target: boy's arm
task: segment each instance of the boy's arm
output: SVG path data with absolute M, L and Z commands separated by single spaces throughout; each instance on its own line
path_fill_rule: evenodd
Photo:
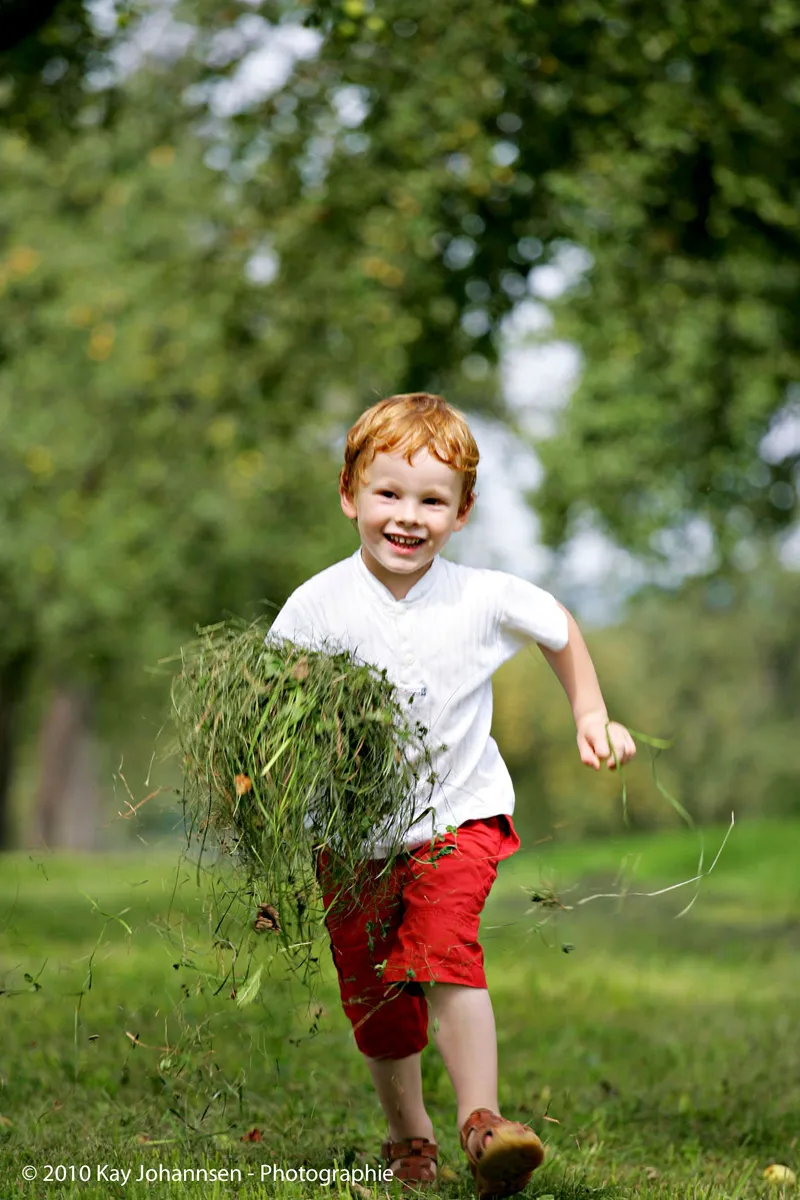
M 627 729 L 617 722 L 610 722 L 598 680 L 588 649 L 576 622 L 570 613 L 559 604 L 568 619 L 568 643 L 561 651 L 554 651 L 540 644 L 540 649 L 563 687 L 571 706 L 577 732 L 577 741 L 582 763 L 599 770 L 601 759 L 606 759 L 608 767 L 612 769 L 630 760 L 636 753 L 635 743 Z

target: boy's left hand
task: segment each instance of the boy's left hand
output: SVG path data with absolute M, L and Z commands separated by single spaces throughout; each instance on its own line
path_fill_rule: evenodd
M 607 767 L 612 770 L 630 761 L 636 755 L 636 747 L 632 736 L 624 726 L 617 722 L 607 722 L 607 719 L 599 715 L 590 715 L 577 722 L 577 742 L 581 760 L 584 764 L 596 770 L 600 768 L 601 760 L 607 760 Z

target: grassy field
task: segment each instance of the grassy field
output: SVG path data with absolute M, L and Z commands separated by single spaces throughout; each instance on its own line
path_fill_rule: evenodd
M 0 861 L 0 1197 L 281 1197 L 366 1196 L 362 1185 L 262 1181 L 263 1167 L 353 1170 L 376 1164 L 383 1123 L 339 1003 L 327 950 L 322 953 L 324 978 L 311 997 L 299 979 L 276 969 L 264 973 L 258 997 L 244 1007 L 231 996 L 230 952 L 210 952 L 211 931 L 193 870 L 164 848 L 125 857 L 85 860 L 19 855 Z M 693 875 L 698 843 L 690 834 L 666 834 L 564 847 L 544 845 L 506 862 L 484 916 L 483 937 L 500 1038 L 502 1108 L 533 1123 L 548 1143 L 548 1158 L 526 1193 L 528 1197 L 754 1197 L 784 1193 L 762 1179 L 772 1161 L 800 1169 L 800 824 L 739 825 L 688 915 L 674 919 L 694 892 L 689 887 L 657 897 L 578 901 L 596 891 L 653 891 Z M 426 1088 L 446 1170 L 435 1195 L 469 1197 L 472 1185 L 457 1139 L 453 1098 L 441 1063 L 433 1047 L 425 1055 Z M 152 1180 L 153 1171 L 204 1167 L 229 1170 L 233 1181 Z M 530 893 L 557 896 L 564 909 L 531 901 Z M 725 831 L 708 832 L 707 866 Z M 256 940 L 254 966 L 265 958 L 264 938 Z M 239 957 L 239 1002 L 246 956 Z M 24 1166 L 38 1171 L 30 1183 L 22 1175 Z M 613 881 L 624 863 L 622 887 Z

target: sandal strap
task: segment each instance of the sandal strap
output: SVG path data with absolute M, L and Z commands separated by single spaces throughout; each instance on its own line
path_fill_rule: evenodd
M 402 1158 L 414 1158 L 427 1159 L 434 1162 L 438 1162 L 438 1145 L 423 1138 L 412 1138 L 397 1142 L 385 1141 L 381 1147 L 381 1155 L 389 1162 Z
M 468 1148 L 469 1135 L 474 1131 L 482 1127 L 485 1131 L 499 1126 L 505 1123 L 504 1119 L 498 1114 L 487 1108 L 478 1108 L 469 1115 L 460 1130 L 460 1140 L 462 1148 L 471 1159 L 473 1157 Z M 476 1160 L 482 1156 L 484 1150 L 482 1137 L 480 1143 L 480 1153 L 476 1156 Z
M 392 1170 L 394 1179 L 401 1183 L 405 1190 L 415 1190 L 422 1186 L 430 1186 L 435 1182 L 438 1158 L 438 1145 L 423 1138 L 410 1138 L 397 1142 L 387 1141 L 382 1144 L 381 1151 L 386 1166 Z M 398 1165 L 392 1167 L 393 1162 Z

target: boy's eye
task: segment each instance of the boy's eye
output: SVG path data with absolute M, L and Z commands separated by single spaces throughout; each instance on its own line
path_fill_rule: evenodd
M 392 497 L 396 494 L 388 490 L 383 490 L 378 494 L 384 497 Z
M 433 504 L 440 504 L 444 502 L 440 499 L 436 498 L 428 498 L 424 503 Z

